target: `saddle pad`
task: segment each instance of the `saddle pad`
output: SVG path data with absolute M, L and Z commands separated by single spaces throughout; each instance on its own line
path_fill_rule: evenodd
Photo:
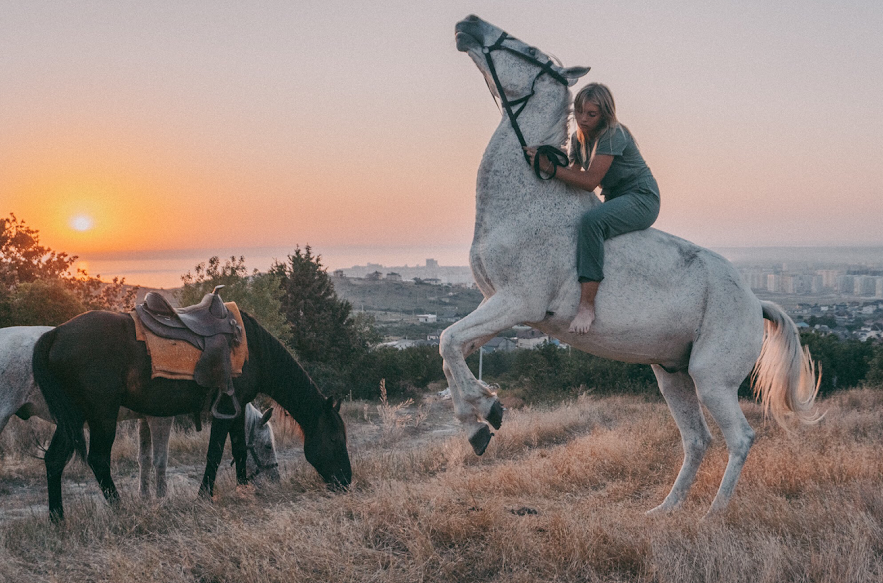
M 136 340 L 145 342 L 151 361 L 151 378 L 159 377 L 177 380 L 193 380 L 193 375 L 196 365 L 202 354 L 200 350 L 184 340 L 169 339 L 158 337 L 143 326 L 137 314 L 133 310 L 130 314 L 135 322 L 136 334 Z M 241 315 L 235 302 L 224 302 L 227 308 L 242 328 L 242 341 L 238 346 L 231 349 L 231 362 L 232 374 L 235 378 L 242 374 L 242 368 L 248 357 L 247 339 Z

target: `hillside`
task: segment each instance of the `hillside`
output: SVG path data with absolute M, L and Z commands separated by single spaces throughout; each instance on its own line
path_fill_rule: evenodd
M 90 471 L 82 462 L 71 462 L 64 474 L 66 525 L 51 525 L 47 516 L 45 467 L 36 457 L 34 433 L 45 443 L 52 436 L 48 423 L 15 419 L 2 435 L 8 445 L 0 461 L 0 581 L 253 582 L 324 582 L 381 581 L 390 583 L 627 581 L 649 583 L 753 582 L 879 582 L 883 573 L 883 412 L 883 390 L 851 390 L 819 404 L 826 417 L 820 424 L 794 427 L 792 435 L 764 420 L 760 405 L 743 401 L 742 408 L 758 435 L 728 510 L 703 520 L 727 465 L 727 451 L 718 432 L 682 510 L 648 517 L 643 513 L 663 501 L 683 460 L 678 431 L 664 403 L 625 396 L 600 398 L 587 395 L 557 406 L 511 409 L 483 457 L 475 457 L 453 415 L 451 403 L 430 395 L 407 408 L 346 401 L 340 411 L 347 425 L 354 480 L 348 494 L 331 494 L 304 457 L 301 439 L 273 418 L 282 482 L 237 488 L 233 468 L 222 462 L 213 501 L 197 500 L 209 432 L 172 432 L 168 496 L 160 502 L 138 496 L 137 425 L 121 426 L 114 448 L 113 474 L 123 497 L 116 509 L 106 504 Z
M 358 278 L 334 277 L 332 279 L 337 295 L 351 302 L 355 310 L 403 316 L 415 316 L 419 314 L 437 314 L 440 320 L 444 318 L 460 318 L 474 310 L 484 298 L 478 289 L 457 286 L 416 284 L 410 281 L 367 280 Z

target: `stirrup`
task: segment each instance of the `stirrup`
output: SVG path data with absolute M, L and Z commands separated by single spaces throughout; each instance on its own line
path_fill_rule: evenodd
M 221 420 L 229 420 L 238 417 L 242 411 L 238 400 L 234 394 L 229 394 L 234 404 L 234 414 L 229 414 L 221 413 L 218 408 L 222 396 L 228 394 L 219 390 L 212 406 L 211 411 L 213 418 Z

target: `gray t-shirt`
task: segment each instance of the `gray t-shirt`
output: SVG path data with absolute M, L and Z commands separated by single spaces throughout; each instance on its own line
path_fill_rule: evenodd
M 584 170 L 588 168 L 594 147 L 595 155 L 610 155 L 614 157 L 610 167 L 601 182 L 602 190 L 606 200 L 621 194 L 641 179 L 653 178 L 650 170 L 643 158 L 629 130 L 622 123 L 607 129 L 598 137 L 594 144 L 587 144 L 587 152 L 583 152 L 575 131 L 571 137 L 569 156 L 571 163 L 577 162 Z

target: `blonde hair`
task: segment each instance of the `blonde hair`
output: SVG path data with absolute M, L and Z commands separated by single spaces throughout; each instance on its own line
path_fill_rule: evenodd
M 616 116 L 615 102 L 611 91 L 606 85 L 598 83 L 589 83 L 578 92 L 574 99 L 574 110 L 581 110 L 588 102 L 598 107 L 602 120 L 602 124 L 596 137 L 602 135 L 607 129 L 616 127 L 619 123 Z M 587 163 L 591 153 L 586 135 L 577 126 L 576 134 L 580 147 L 583 161 Z

